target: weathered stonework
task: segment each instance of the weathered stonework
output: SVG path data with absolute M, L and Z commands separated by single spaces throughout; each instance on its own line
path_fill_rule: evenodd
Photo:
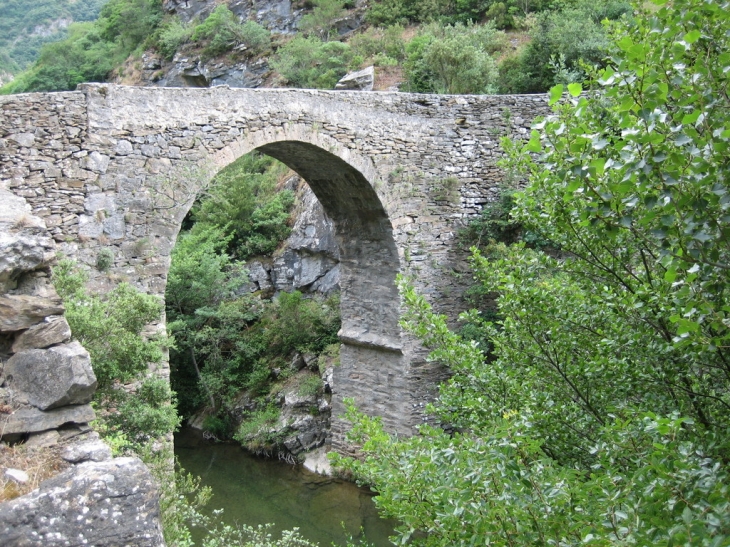
M 342 365 L 333 372 L 333 447 L 344 451 L 345 424 L 339 417 L 343 397 L 351 397 L 368 413 L 381 415 L 390 430 L 408 435 L 422 419 L 422 408 L 442 373 L 437 366 L 425 362 L 423 350 L 399 329 L 400 302 L 394 280 L 398 272 L 414 274 L 419 289 L 445 314 L 461 310 L 463 252 L 455 244 L 456 231 L 487 202 L 497 198 L 504 175 L 496 165 L 501 135 L 526 135 L 532 119 L 547 112 L 545 96 L 436 96 L 409 94 L 267 89 L 181 89 L 135 88 L 96 84 L 68 93 L 18 95 L 0 98 L 0 182 L 30 203 L 33 214 L 43 218 L 60 250 L 91 267 L 93 289 L 104 290 L 125 279 L 149 293 L 163 295 L 170 256 L 182 219 L 196 197 L 217 170 L 255 148 L 286 163 L 307 181 L 335 226 L 339 249 L 342 310 Z M 113 266 L 103 274 L 95 269 L 101 250 L 113 255 Z

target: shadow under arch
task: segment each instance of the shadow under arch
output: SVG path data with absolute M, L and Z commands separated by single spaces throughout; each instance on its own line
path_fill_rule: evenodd
M 349 451 L 344 435 L 349 426 L 340 416 L 344 413 L 343 398 L 354 399 L 356 406 L 367 414 L 381 416 L 387 429 L 402 434 L 411 434 L 407 368 L 399 323 L 401 301 L 394 281 L 401 265 L 391 223 L 386 210 L 371 181 L 375 181 L 376 171 L 370 160 L 355 154 L 330 138 L 314 133 L 311 128 L 295 128 L 295 131 L 269 131 L 250 135 L 218 152 L 214 161 L 221 168 L 249 151 L 257 150 L 282 162 L 300 175 L 309 185 L 335 226 L 335 235 L 340 251 L 340 279 L 342 328 L 339 334 L 341 343 L 340 366 L 334 370 L 333 391 L 332 448 L 341 452 Z

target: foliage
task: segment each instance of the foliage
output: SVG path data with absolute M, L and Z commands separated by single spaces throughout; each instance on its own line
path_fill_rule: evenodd
M 297 391 L 298 395 L 305 397 L 310 396 L 316 395 L 321 392 L 323 385 L 322 380 L 318 375 L 314 374 L 310 374 L 305 376 L 299 385 Z
M 192 25 L 181 22 L 178 17 L 172 17 L 163 23 L 159 28 L 156 41 L 157 48 L 166 59 L 171 60 L 182 45 L 191 40 L 193 33 L 195 29 Z
M 280 408 L 270 405 L 266 407 L 252 412 L 241 424 L 234 438 L 250 451 L 255 453 L 269 450 L 277 446 L 282 440 L 280 431 L 276 429 L 278 423 L 280 418 Z
M 99 390 L 109 389 L 117 381 L 128 381 L 147 369 L 148 363 L 161 361 L 161 340 L 145 340 L 140 334 L 147 324 L 160 318 L 162 307 L 159 298 L 141 293 L 126 283 L 119 284 L 105 296 L 87 294 L 83 288 L 87 277 L 79 270 L 75 270 L 75 264 L 69 260 L 62 260 L 54 270 L 54 284 L 66 307 L 66 316 L 74 336 L 90 353 L 95 374 L 99 383 Z
M 593 67 L 605 66 L 604 59 L 609 51 L 609 40 L 601 22 L 605 19 L 616 19 L 631 12 L 629 4 L 622 0 L 601 3 L 579 0 L 558 11 L 545 11 L 538 16 L 538 26 L 532 31 L 532 41 L 516 56 L 504 61 L 500 69 L 500 93 L 526 93 L 545 92 L 555 84 L 562 83 L 566 84 L 585 80 L 587 76 L 583 64 Z
M 71 24 L 66 39 L 44 45 L 35 64 L 15 80 L 2 88 L 2 93 L 18 93 L 22 92 L 72 90 L 80 83 L 105 81 L 113 70 L 125 59 L 143 45 L 154 32 L 162 17 L 161 4 L 155 0 L 109 0 L 102 8 L 98 19 L 93 22 Z
M 401 521 L 400 540 L 418 545 L 468 545 L 477 541 L 494 545 L 726 545 L 730 539 L 727 432 L 730 413 L 728 290 L 730 201 L 727 177 L 729 38 L 727 5 L 710 0 L 676 0 L 670 5 L 659 0 L 656 12 L 613 27 L 615 53 L 599 81 L 603 91 L 582 97 L 580 84 L 567 86 L 571 97 L 561 103 L 562 85 L 550 92 L 556 113 L 537 126 L 528 143 L 506 143 L 510 156 L 507 166 L 530 178 L 527 189 L 517 194 L 513 218 L 561 249 L 560 259 L 519 244 L 494 246 L 473 255 L 474 272 L 485 290 L 499 291 L 499 322 L 480 323 L 494 350 L 489 360 L 478 344 L 460 339 L 407 283 L 399 281 L 407 310 L 403 324 L 432 350 L 430 358 L 448 364 L 454 376 L 441 387 L 436 413 L 455 433 L 424 427 L 421 436 L 399 442 L 385 434 L 377 421 L 350 413 L 366 460 L 340 462 L 376 488 L 380 507 Z M 478 325 L 474 311 L 465 318 Z
M 351 47 L 354 55 L 353 60 L 358 57 L 364 62 L 369 59 L 372 59 L 374 63 L 382 65 L 384 60 L 394 61 L 398 64 L 406 59 L 405 41 L 401 38 L 405 29 L 399 25 L 394 25 L 386 28 L 374 27 L 370 27 L 363 32 L 354 35 L 349 41 Z
M 57 22 L 64 21 L 87 22 L 96 19 L 105 0 L 90 0 L 83 2 L 68 0 L 4 0 L 0 8 L 0 60 L 0 70 L 18 71 L 26 68 L 37 59 L 41 47 L 45 44 L 63 39 L 66 35 L 66 29 Z M 37 32 L 36 28 L 44 28 L 44 32 Z
M 251 153 L 243 156 L 219 172 L 212 182 L 205 196 L 194 206 L 191 215 L 196 223 L 215 226 L 224 231 L 230 242 L 228 251 L 238 259 L 245 259 L 253 255 L 270 253 L 291 233 L 287 223 L 289 213 L 294 202 L 294 194 L 289 190 L 278 191 L 277 185 L 281 177 L 288 173 L 288 168 L 283 164 L 271 158 L 258 153 Z
M 299 24 L 299 29 L 306 34 L 314 34 L 325 41 L 329 40 L 331 34 L 333 30 L 333 24 L 336 20 L 344 15 L 345 0 L 312 0 L 315 7 L 312 12 L 303 16 Z
M 138 446 L 150 440 L 165 436 L 179 427 L 181 420 L 176 407 L 177 403 L 175 395 L 171 390 L 166 379 L 154 377 L 148 377 L 143 380 L 133 393 L 129 393 L 122 389 L 117 389 L 103 395 L 105 406 L 116 408 L 117 412 L 106 415 L 103 419 L 109 427 L 112 432 L 116 431 L 123 432 L 126 439 L 131 446 Z
M 269 31 L 254 21 L 247 21 L 243 24 L 239 23 L 235 14 L 224 4 L 219 4 L 205 20 L 193 29 L 190 40 L 203 45 L 203 56 L 214 57 L 230 51 L 239 45 L 243 44 L 254 53 L 261 53 L 270 49 L 271 43 Z
M 318 297 L 306 298 L 297 290 L 290 293 L 281 293 L 275 301 L 267 309 L 262 319 L 262 326 L 264 330 L 268 346 L 277 348 L 277 352 L 283 355 L 288 355 L 295 351 L 302 353 L 319 353 L 327 346 L 337 341 L 337 333 L 340 327 L 339 307 L 340 303 L 338 295 L 323 299 Z M 304 324 L 308 328 L 301 328 Z
M 405 66 L 409 86 L 412 91 L 461 94 L 468 93 L 475 94 L 492 92 L 496 89 L 494 85 L 497 78 L 497 66 L 490 54 L 500 48 L 504 38 L 503 34 L 495 30 L 493 25 L 464 25 L 459 23 L 455 25 L 432 24 L 423 28 L 417 37 L 407 45 L 406 50 L 408 56 Z
M 277 72 L 283 76 L 290 85 L 301 88 L 315 88 L 332 89 L 340 78 L 345 75 L 352 56 L 352 52 L 348 44 L 336 41 L 323 41 L 317 36 L 302 37 L 298 35 L 281 47 L 271 59 L 270 64 Z

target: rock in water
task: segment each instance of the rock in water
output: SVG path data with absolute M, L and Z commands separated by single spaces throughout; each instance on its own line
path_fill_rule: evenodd
M 372 91 L 374 86 L 374 67 L 370 66 L 362 70 L 348 74 L 341 79 L 335 86 L 335 90 L 349 90 Z

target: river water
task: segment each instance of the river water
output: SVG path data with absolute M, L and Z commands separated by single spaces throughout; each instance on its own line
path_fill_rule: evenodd
M 185 428 L 175 435 L 175 453 L 182 467 L 188 472 L 201 477 L 203 485 L 212 487 L 213 497 L 206 509 L 210 515 L 214 509 L 224 509 L 223 515 L 217 518 L 228 524 L 246 524 L 253 525 L 273 523 L 275 532 L 298 527 L 303 537 L 324 547 L 345 545 L 348 534 L 355 538 L 359 537 L 362 528 L 366 540 L 376 547 L 393 546 L 387 539 L 393 530 L 393 522 L 379 518 L 370 492 L 346 481 L 318 476 L 298 466 L 294 467 L 281 462 L 252 457 L 235 444 L 211 443 L 202 439 L 199 431 Z

